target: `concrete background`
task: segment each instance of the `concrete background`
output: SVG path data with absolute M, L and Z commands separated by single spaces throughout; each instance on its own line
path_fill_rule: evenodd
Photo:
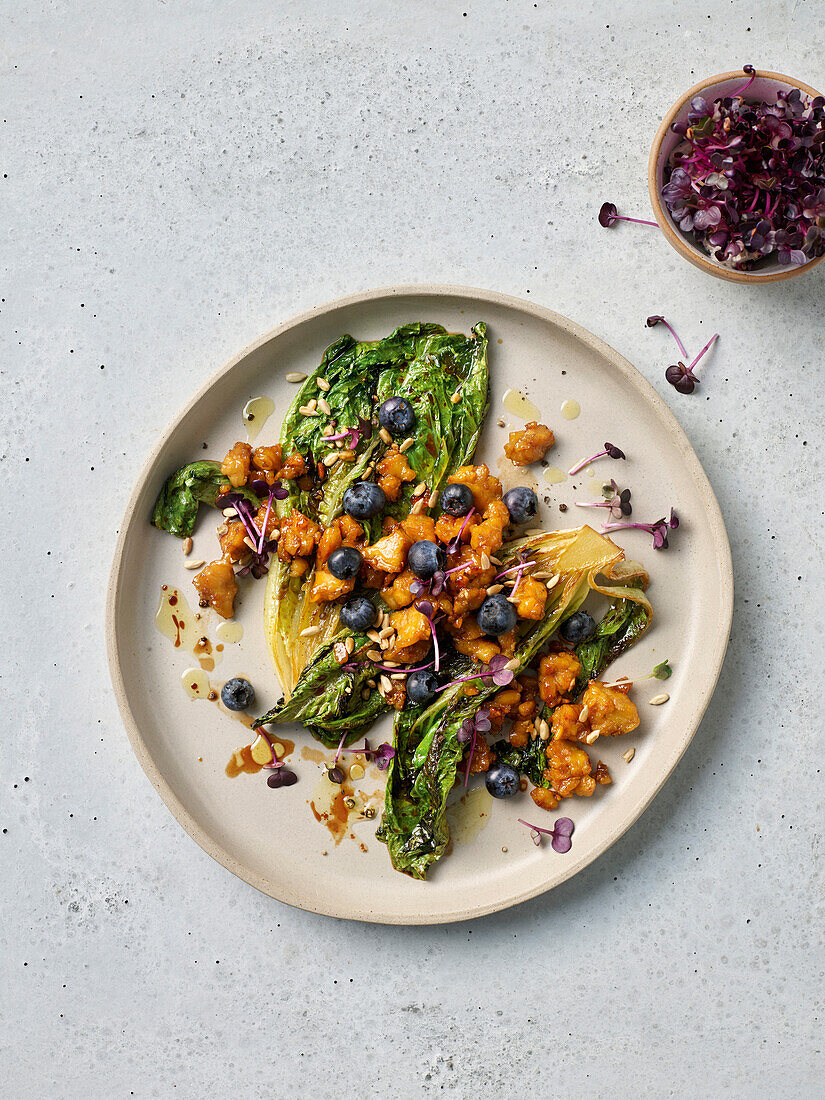
M 822 0 L 706 0 L 701 4 L 638 2 L 279 2 L 8 2 L 2 10 L 2 269 L 0 450 L 5 518 L 0 809 L 3 1095 L 10 1097 L 379 1097 L 823 1096 L 822 641 L 823 408 L 820 394 L 824 268 L 797 281 L 749 290 L 709 279 L 679 259 L 654 229 L 599 229 L 594 214 L 607 198 L 629 215 L 648 216 L 645 158 L 661 113 L 695 79 L 746 63 L 789 72 L 823 89 Z M 260 895 L 210 861 L 173 821 L 134 760 L 111 696 L 101 633 L 105 580 L 124 499 L 156 432 L 205 376 L 244 343 L 294 311 L 359 288 L 408 281 L 459 282 L 529 296 L 579 321 L 628 356 L 665 395 L 688 431 L 721 501 L 733 547 L 738 593 L 730 653 L 706 721 L 661 796 L 622 841 L 575 880 L 523 907 L 465 925 L 409 930 L 345 924 L 291 910 Z M 662 381 L 672 345 L 642 322 L 652 312 L 667 314 L 692 347 L 717 328 L 723 336 L 694 397 L 679 396 Z

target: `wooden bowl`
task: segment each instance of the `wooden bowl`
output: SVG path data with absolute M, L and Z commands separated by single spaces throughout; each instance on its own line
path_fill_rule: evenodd
M 682 138 L 671 130 L 673 123 L 683 120 L 687 114 L 691 99 L 699 93 L 712 100 L 732 94 L 749 80 L 741 69 L 710 77 L 696 84 L 682 95 L 666 114 L 655 136 L 649 157 L 648 178 L 650 197 L 656 219 L 666 239 L 687 260 L 705 272 L 720 279 L 741 283 L 764 283 L 789 279 L 809 271 L 819 264 L 825 255 L 801 265 L 784 265 L 773 259 L 764 261 L 756 271 L 739 271 L 726 267 L 714 259 L 679 229 L 661 197 L 664 169 L 671 152 Z M 814 98 L 821 94 L 806 84 L 779 73 L 759 70 L 748 92 L 755 98 L 761 98 L 769 102 L 774 99 L 778 89 L 788 91 L 796 88 Z

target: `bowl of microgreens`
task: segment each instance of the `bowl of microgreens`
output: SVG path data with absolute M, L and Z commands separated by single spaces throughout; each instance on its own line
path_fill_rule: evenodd
M 694 265 L 714 276 L 731 281 L 751 283 L 785 280 L 812 269 L 825 257 L 825 98 L 808 85 L 776 72 L 758 72 L 748 65 L 742 70 L 724 73 L 704 80 L 687 91 L 666 114 L 655 137 L 650 154 L 648 180 L 655 217 L 669 243 Z

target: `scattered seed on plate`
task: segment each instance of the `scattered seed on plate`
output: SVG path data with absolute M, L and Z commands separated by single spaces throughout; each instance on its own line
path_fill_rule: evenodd
M 222 510 L 223 517 L 231 518 L 237 516 L 238 514 L 237 510 L 233 507 L 230 506 Z
M 403 441 L 399 448 L 399 452 L 403 454 L 413 446 L 415 441 L 411 436 Z
M 305 373 L 297 372 L 291 372 L 286 374 L 285 378 L 287 382 L 294 383 L 298 383 L 306 380 L 307 376 Z
M 386 428 L 382 427 L 379 430 L 379 435 L 383 442 L 389 445 L 392 443 L 392 436 Z
M 200 560 L 188 561 L 184 561 L 184 568 L 188 570 L 195 570 L 200 568 L 205 565 L 205 560 L 199 559 Z
M 308 406 L 300 406 L 299 409 L 299 413 L 306 417 L 308 416 L 313 417 L 322 415 L 315 409 Z
M 425 482 L 419 482 L 415 487 L 412 494 L 414 498 L 425 492 L 427 487 Z
M 429 498 L 428 507 L 433 510 L 437 505 L 440 495 L 439 490 L 430 494 Z
M 497 594 L 502 591 L 504 586 L 501 584 L 494 584 L 486 589 L 486 594 L 489 596 Z
M 489 558 L 491 563 L 499 566 L 502 565 L 501 560 L 494 556 L 489 554 Z
M 323 397 L 319 397 L 317 401 L 317 408 L 323 413 L 328 416 L 331 415 L 331 408 L 328 402 Z
M 364 768 L 359 764 L 355 763 L 350 768 L 349 773 L 351 780 L 358 780 L 364 777 L 365 773 Z
M 347 654 L 352 654 L 354 650 L 354 640 L 352 637 L 348 637 L 345 641 L 344 644 Z
M 499 417 L 498 419 L 497 417 L 497 426 L 501 427 L 501 428 L 505 427 L 505 422 L 503 418 Z
M 668 701 L 670 697 L 668 693 L 662 693 L 655 696 L 648 700 L 649 705 L 657 706 L 661 705 Z
M 380 662 L 383 656 L 380 650 L 372 649 L 368 650 L 366 655 L 368 659 L 372 661 L 376 661 Z
M 590 713 L 589 706 L 584 704 L 581 709 L 579 715 L 579 721 L 583 723 L 586 722 L 589 717 Z
M 324 378 L 319 376 L 316 380 L 317 382 L 318 388 L 324 392 L 328 392 L 330 389 L 330 383 Z
M 426 507 L 424 497 L 420 497 L 410 506 L 410 515 L 417 515 L 422 513 Z
M 383 639 L 391 637 L 396 631 L 394 627 L 390 625 L 382 628 L 379 633 L 379 639 Z
M 372 641 L 376 643 L 380 642 L 380 636 L 378 630 L 372 629 L 367 632 L 367 637 Z
M 188 537 L 183 540 L 182 551 L 184 556 L 188 556 L 191 552 L 193 547 L 193 541 L 191 537 Z
M 626 752 L 622 754 L 623 758 L 627 763 L 631 762 L 634 757 L 635 753 L 635 748 L 629 748 Z
M 341 456 L 336 452 L 332 452 L 324 457 L 322 460 L 322 464 L 327 468 L 333 467 Z
M 548 590 L 552 590 L 559 582 L 560 577 L 558 574 L 549 578 L 546 582 L 546 586 Z
M 382 674 L 379 679 L 379 683 L 384 692 L 392 691 L 392 683 L 388 675 Z
M 249 547 L 249 549 L 256 553 L 257 547 L 250 537 L 246 535 L 243 540 L 243 543 Z
M 593 745 L 600 735 L 598 730 L 592 732 L 585 737 L 585 742 L 589 745 Z
M 302 637 L 311 637 L 316 635 L 321 632 L 321 625 L 314 625 L 301 630 L 299 636 Z

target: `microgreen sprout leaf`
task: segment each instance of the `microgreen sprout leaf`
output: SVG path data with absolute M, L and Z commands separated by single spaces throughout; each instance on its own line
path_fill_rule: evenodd
M 601 226 L 606 228 L 610 228 L 618 221 L 625 221 L 652 226 L 658 228 L 658 222 L 639 219 L 619 215 L 615 204 L 606 201 L 600 208 L 598 216 L 598 220 Z
M 617 446 L 609 442 L 605 442 L 604 449 L 589 457 L 584 459 L 578 463 L 568 471 L 568 475 L 572 476 L 586 466 L 596 460 L 603 457 L 609 457 L 615 460 L 622 460 L 626 459 L 625 453 Z
M 653 668 L 652 676 L 660 680 L 668 679 L 672 674 L 672 669 L 667 658 L 662 662 Z
M 531 837 L 538 846 L 541 842 L 541 834 L 551 836 L 551 842 L 553 849 L 561 854 L 569 852 L 572 846 L 571 838 L 575 828 L 574 823 L 571 819 L 563 817 L 556 820 L 552 829 L 534 825 L 522 819 L 517 821 L 531 830 Z
M 649 532 L 653 537 L 653 546 L 655 550 L 668 549 L 668 531 L 678 528 L 680 520 L 672 508 L 669 517 L 660 519 L 651 524 L 616 522 L 602 525 L 602 530 L 606 532 L 624 529 L 639 529 Z

